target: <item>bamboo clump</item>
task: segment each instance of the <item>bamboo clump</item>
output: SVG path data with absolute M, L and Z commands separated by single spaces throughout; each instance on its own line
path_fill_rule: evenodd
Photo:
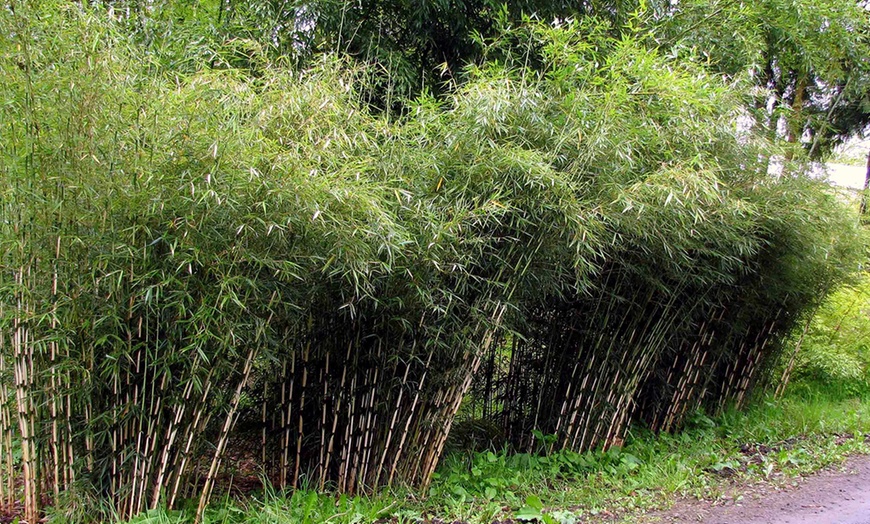
M 0 84 L 7 104 L 0 105 L 0 156 L 0 498 L 6 506 L 21 501 L 27 522 L 38 522 L 47 503 L 81 521 L 99 515 L 128 519 L 144 511 L 194 500 L 199 521 L 215 491 L 227 490 L 235 461 L 253 460 L 266 480 L 280 489 L 312 488 L 360 494 L 385 485 L 427 486 L 448 444 L 466 418 L 487 420 L 516 449 L 612 447 L 621 444 L 629 425 L 643 421 L 656 431 L 675 430 L 695 408 L 743 404 L 769 379 L 789 333 L 826 292 L 848 277 L 859 255 L 861 234 L 855 217 L 817 183 L 798 175 L 771 180 L 758 165 L 766 144 L 733 132 L 739 100 L 724 81 L 645 47 L 578 26 L 529 25 L 516 39 L 530 44 L 519 52 L 492 46 L 493 60 L 467 71 L 467 81 L 443 100 L 411 100 L 401 118 L 371 111 L 363 96 L 365 75 L 337 57 L 326 57 L 302 72 L 274 64 L 260 71 L 236 69 L 216 58 L 181 71 L 156 62 L 99 9 L 49 2 L 0 14 Z

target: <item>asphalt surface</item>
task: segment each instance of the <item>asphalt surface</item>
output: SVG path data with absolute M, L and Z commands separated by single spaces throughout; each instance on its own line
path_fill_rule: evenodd
M 870 456 L 857 456 L 848 460 L 844 466 L 836 471 L 826 471 L 804 479 L 796 487 L 781 491 L 746 493 L 740 502 L 718 506 L 699 502 L 680 504 L 668 511 L 649 516 L 649 520 L 641 518 L 641 522 L 658 523 L 749 524 L 870 524 Z

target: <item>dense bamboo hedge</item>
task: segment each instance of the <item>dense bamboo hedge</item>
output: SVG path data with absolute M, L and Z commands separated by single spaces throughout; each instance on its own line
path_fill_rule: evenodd
M 632 422 L 670 430 L 692 409 L 742 401 L 764 384 L 794 324 L 856 267 L 862 240 L 855 216 L 820 185 L 795 171 L 768 176 L 763 142 L 737 125 L 741 88 L 635 42 L 609 39 L 596 25 L 532 26 L 513 36 L 527 45 L 518 56 L 495 44 L 490 62 L 469 71 L 469 81 L 444 100 L 420 98 L 400 117 L 370 112 L 358 95 L 365 75 L 330 57 L 303 73 L 271 65 L 255 72 L 206 67 L 182 75 L 160 66 L 98 13 L 67 4 L 17 9 L 0 15 L 2 218 L 0 222 L 0 472 L 3 501 L 24 500 L 27 520 L 34 523 L 45 501 L 85 520 L 95 507 L 125 518 L 152 507 L 198 499 L 200 513 L 242 442 L 268 478 L 279 487 L 311 486 L 353 492 L 399 482 L 425 487 L 438 463 L 457 415 L 489 419 L 515 448 L 534 447 L 537 432 L 556 435 L 555 444 L 579 450 L 618 444 Z

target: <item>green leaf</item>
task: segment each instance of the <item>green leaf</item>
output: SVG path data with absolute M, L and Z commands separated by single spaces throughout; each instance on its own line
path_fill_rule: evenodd
M 527 506 L 524 506 L 515 512 L 514 516 L 517 520 L 526 521 L 536 521 L 542 519 L 542 514 L 538 509 Z
M 543 504 L 540 498 L 534 495 L 531 495 L 526 498 L 525 502 L 527 506 L 535 509 L 539 511 L 543 510 Z

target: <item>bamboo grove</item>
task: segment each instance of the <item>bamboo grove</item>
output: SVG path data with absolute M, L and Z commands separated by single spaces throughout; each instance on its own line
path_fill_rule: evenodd
M 367 73 L 329 56 L 303 73 L 273 64 L 255 72 L 205 64 L 176 71 L 141 50 L 101 14 L 70 4 L 3 12 L 0 30 L 2 216 L 0 220 L 0 495 L 6 505 L 23 501 L 26 521 L 35 523 L 47 506 L 84 521 L 99 513 L 124 519 L 150 508 L 193 502 L 200 514 L 242 448 L 277 488 L 313 487 L 353 493 L 393 484 L 427 486 L 456 424 L 486 420 L 516 449 L 536 449 L 535 435 L 555 435 L 548 445 L 581 450 L 618 445 L 631 423 L 666 431 L 678 428 L 686 413 L 742 402 L 770 382 L 788 333 L 858 265 L 863 235 L 849 207 L 794 165 L 776 177 L 766 173 L 770 151 L 762 139 L 739 127 L 742 87 L 629 39 L 613 39 L 595 22 L 528 26 L 513 35 L 526 46 L 517 54 L 494 42 L 487 60 L 445 99 L 419 98 L 400 117 L 370 110 L 359 95 Z

